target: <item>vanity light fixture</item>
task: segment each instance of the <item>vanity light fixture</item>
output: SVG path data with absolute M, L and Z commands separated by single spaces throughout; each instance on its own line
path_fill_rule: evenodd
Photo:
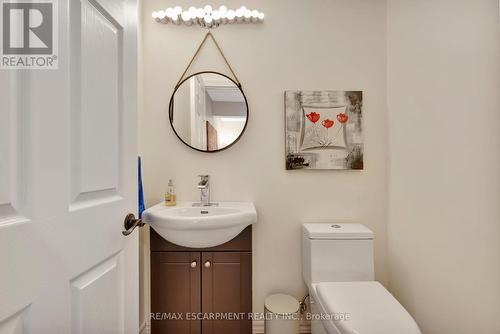
M 228 9 L 226 6 L 221 6 L 217 9 L 213 9 L 209 4 L 202 8 L 197 8 L 192 6 L 185 10 L 178 6 L 164 10 L 156 11 L 152 13 L 152 17 L 155 21 L 166 24 L 170 23 L 178 25 L 182 23 L 188 26 L 196 24 L 206 28 L 214 28 L 222 24 L 247 23 L 261 23 L 264 19 L 264 13 L 255 10 L 251 10 L 243 6 L 235 10 Z

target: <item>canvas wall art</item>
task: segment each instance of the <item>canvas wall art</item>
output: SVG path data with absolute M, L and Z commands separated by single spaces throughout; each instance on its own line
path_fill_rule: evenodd
M 363 95 L 361 91 L 285 91 L 286 161 L 286 169 L 290 170 L 297 169 L 352 169 L 359 170 L 363 169 L 363 140 L 362 129 Z

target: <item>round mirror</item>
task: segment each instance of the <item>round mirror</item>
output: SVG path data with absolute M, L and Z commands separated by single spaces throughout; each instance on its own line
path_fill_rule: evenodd
M 222 74 L 214 72 L 201 72 L 192 75 L 183 80 L 176 88 L 170 100 L 169 109 L 169 119 L 175 133 L 182 142 L 194 149 L 205 152 L 216 152 L 229 147 L 238 141 L 245 129 L 248 118 L 248 106 L 246 98 L 240 86 L 232 79 Z

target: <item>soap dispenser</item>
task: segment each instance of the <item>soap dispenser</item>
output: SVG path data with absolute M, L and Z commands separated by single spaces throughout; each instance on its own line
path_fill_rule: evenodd
M 166 190 L 165 199 L 165 205 L 168 206 L 175 206 L 176 204 L 176 198 L 175 189 L 173 183 L 174 182 L 170 179 L 168 183 L 167 192 Z

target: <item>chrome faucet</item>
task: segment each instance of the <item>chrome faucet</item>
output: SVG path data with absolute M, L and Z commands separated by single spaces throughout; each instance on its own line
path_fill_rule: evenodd
M 200 205 L 203 206 L 209 206 L 210 204 L 210 196 L 209 179 L 209 175 L 198 175 L 201 179 L 197 186 L 200 191 Z

